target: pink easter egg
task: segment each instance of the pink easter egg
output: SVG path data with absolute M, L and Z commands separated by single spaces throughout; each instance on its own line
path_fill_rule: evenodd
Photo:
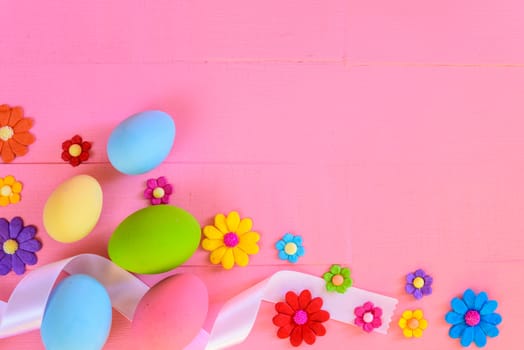
M 138 305 L 131 325 L 132 335 L 131 349 L 182 349 L 192 341 L 198 334 L 207 316 L 209 299 L 207 288 L 200 278 L 190 274 L 178 274 L 167 278 L 154 285 L 145 295 Z

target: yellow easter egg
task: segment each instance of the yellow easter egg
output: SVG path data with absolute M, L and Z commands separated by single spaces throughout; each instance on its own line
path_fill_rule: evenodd
M 45 205 L 43 213 L 43 221 L 45 229 L 51 238 L 57 241 L 64 243 L 69 243 L 77 241 L 88 235 L 93 229 L 97 223 L 101 213 L 103 201 L 103 195 L 101 187 L 96 179 L 88 175 L 77 175 L 60 184 L 53 192 L 48 199 Z

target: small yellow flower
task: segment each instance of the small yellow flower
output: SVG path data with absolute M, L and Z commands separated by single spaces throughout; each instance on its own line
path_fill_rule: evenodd
M 257 243 L 260 238 L 259 234 L 252 231 L 252 220 L 248 218 L 240 219 L 238 212 L 234 211 L 228 214 L 227 217 L 222 214 L 217 214 L 214 219 L 214 225 L 204 226 L 203 233 L 205 237 L 202 242 L 202 248 L 211 252 L 210 257 L 211 264 L 221 264 L 226 269 L 231 269 L 236 264 L 240 266 L 246 266 L 249 262 L 249 255 L 257 254 L 259 250 Z
M 19 202 L 21 198 L 20 194 L 22 189 L 22 184 L 15 179 L 12 175 L 9 175 L 4 178 L 0 178 L 0 206 L 6 206 L 10 204 L 14 204 Z
M 404 311 L 398 323 L 399 327 L 403 330 L 403 333 L 406 338 L 410 338 L 414 337 L 418 338 L 422 337 L 423 331 L 427 328 L 428 324 L 427 320 L 424 318 L 423 311 L 419 309 L 413 310 L 415 311 L 409 310 Z

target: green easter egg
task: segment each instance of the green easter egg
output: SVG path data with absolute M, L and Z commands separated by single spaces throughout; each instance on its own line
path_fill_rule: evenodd
M 192 215 L 183 209 L 168 205 L 156 205 L 144 208 L 135 212 L 123 220 L 112 234 L 108 246 L 109 257 L 117 265 L 131 272 L 142 274 L 153 274 L 166 272 L 182 264 L 189 259 L 199 246 L 201 235 L 200 225 Z

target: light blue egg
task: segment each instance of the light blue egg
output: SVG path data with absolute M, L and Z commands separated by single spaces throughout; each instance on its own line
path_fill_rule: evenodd
M 109 160 L 116 169 L 124 174 L 133 175 L 146 173 L 161 164 L 170 153 L 174 141 L 176 128 L 173 119 L 167 113 L 160 111 L 146 111 L 131 116 L 117 125 L 110 135 L 107 146 L 107 152 Z
M 109 335 L 112 319 L 112 310 L 110 298 L 106 290 L 97 280 L 90 276 L 81 274 L 68 276 L 58 284 L 52 292 L 47 304 L 41 327 L 41 336 L 46 350 L 98 350 L 102 349 Z

